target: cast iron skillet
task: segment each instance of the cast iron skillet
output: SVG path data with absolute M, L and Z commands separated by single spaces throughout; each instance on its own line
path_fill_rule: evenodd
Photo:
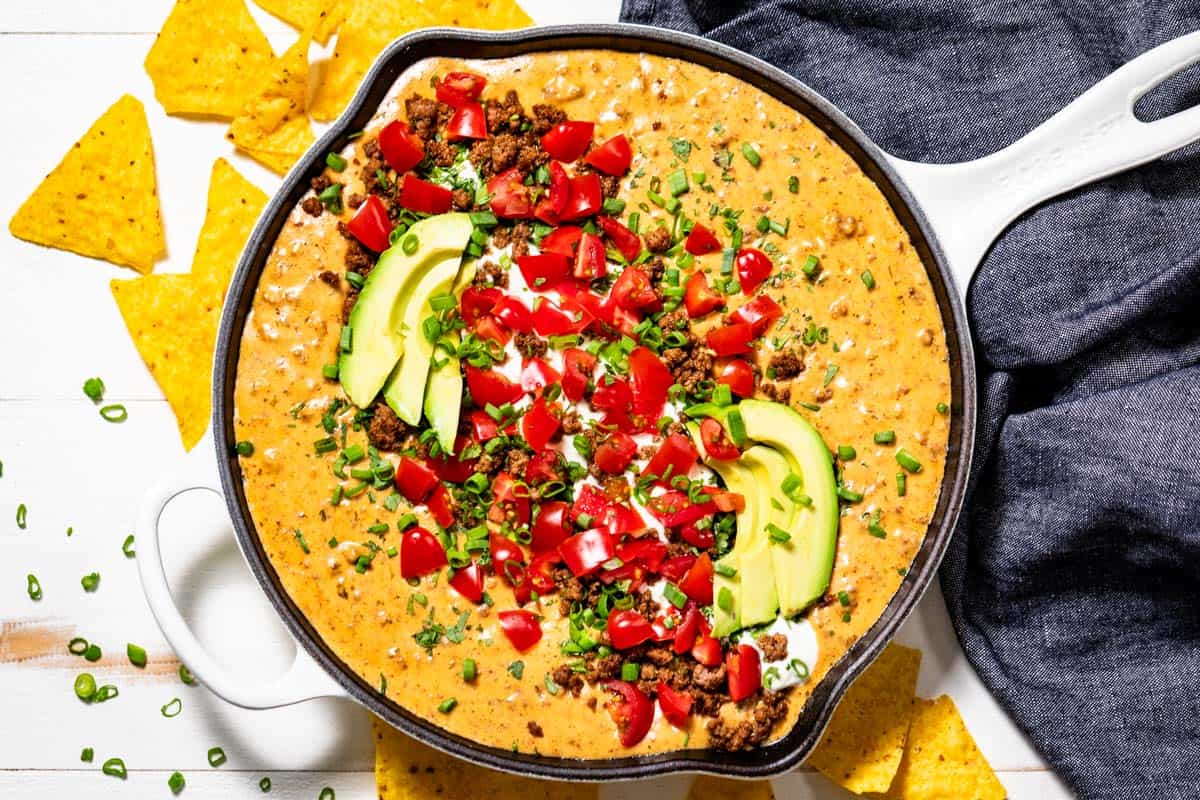
M 975 430 L 976 378 L 963 298 L 972 273 L 996 235 L 1019 213 L 1060 192 L 1141 163 L 1200 138 L 1200 107 L 1151 123 L 1138 122 L 1131 110 L 1136 99 L 1167 77 L 1200 60 L 1200 32 L 1151 50 L 1113 74 L 1023 139 L 992 156 L 965 164 L 927 165 L 898 160 L 885 154 L 831 103 L 794 78 L 749 55 L 695 36 L 640 26 L 613 24 L 550 27 L 500 33 L 431 28 L 398 39 L 380 55 L 346 112 L 293 168 L 259 221 L 243 253 L 224 308 L 214 364 L 213 443 L 198 446 L 180 471 L 149 492 L 138 520 L 139 567 L 150 606 L 172 647 L 209 688 L 230 702 L 249 708 L 270 708 L 320 696 L 348 696 L 406 734 L 464 759 L 514 773 L 573 780 L 635 778 L 682 771 L 700 771 L 740 777 L 761 777 L 781 773 L 799 764 L 810 753 L 846 687 L 882 650 L 933 580 L 963 503 Z M 815 688 L 792 731 L 778 741 L 745 753 L 691 750 L 654 755 L 584 761 L 540 756 L 487 747 L 447 732 L 409 712 L 357 676 L 325 644 L 286 594 L 257 537 L 246 502 L 234 443 L 234 387 L 240 338 L 259 278 L 280 228 L 324 165 L 324 153 L 342 149 L 349 134 L 365 127 L 401 72 L 426 57 L 491 58 L 568 49 L 605 49 L 648 53 L 692 62 L 738 77 L 803 113 L 846 150 L 884 193 L 926 265 L 946 332 L 952 379 L 952 411 L 947 460 L 939 501 L 920 550 L 884 614 Z M 223 492 L 242 552 L 257 579 L 300 646 L 293 667 L 272 686 L 243 686 L 205 652 L 172 603 L 158 549 L 158 517 L 170 498 L 193 487 Z

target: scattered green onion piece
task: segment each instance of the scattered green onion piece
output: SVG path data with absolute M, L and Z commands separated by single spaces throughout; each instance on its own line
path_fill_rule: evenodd
M 103 381 L 98 377 L 93 377 L 85 381 L 82 388 L 85 395 L 95 403 L 100 402 L 105 391 L 105 386 Z
M 784 544 L 791 540 L 791 534 L 773 523 L 768 523 L 766 528 L 770 541 L 779 544 Z
M 714 571 L 721 576 L 729 578 L 736 576 L 737 570 L 727 564 L 719 563 L 714 566 Z
M 902 447 L 896 454 L 896 460 L 903 469 L 911 473 L 919 473 L 922 469 L 922 464 L 905 450 Z
M 134 535 L 132 534 L 127 536 L 122 544 L 122 553 L 128 558 L 132 558 L 136 557 L 136 551 L 134 547 L 135 539 Z
M 81 673 L 75 678 L 74 685 L 74 692 L 79 699 L 85 701 L 89 701 L 95 696 L 97 689 L 97 685 L 94 676 L 89 673 Z
M 898 472 L 896 475 L 896 487 L 897 495 L 901 497 L 906 496 L 907 475 L 903 472 Z
M 181 772 L 176 771 L 168 778 L 168 787 L 172 793 L 177 795 L 185 788 L 185 779 Z
M 145 649 L 133 643 L 127 643 L 127 656 L 132 664 L 140 668 L 144 668 L 147 663 L 147 655 Z
M 160 708 L 160 711 L 163 717 L 168 718 L 173 718 L 179 715 L 182 710 L 182 702 L 180 698 L 176 697 Z
M 110 758 L 103 763 L 102 768 L 103 774 L 124 780 L 127 776 L 127 768 L 122 758 Z
M 79 656 L 83 655 L 89 644 L 87 640 L 81 637 L 75 637 L 68 642 L 68 650 L 71 654 Z
M 462 673 L 463 681 L 470 682 L 474 681 L 477 676 L 477 666 L 474 659 L 468 658 L 464 660 Z
M 747 441 L 747 435 L 744 421 L 740 412 L 736 407 L 729 411 L 726 417 L 730 438 L 733 443 L 741 448 Z
M 869 291 L 875 289 L 876 283 L 874 277 L 870 270 L 865 270 L 860 277 L 863 283 Z
M 94 750 L 90 747 L 82 748 L 80 759 L 82 762 L 91 763 L 94 758 Z
M 86 575 L 81 578 L 81 585 L 85 592 L 94 592 L 98 587 L 100 580 L 100 576 L 98 572 L 94 572 Z
M 261 792 L 266 793 L 270 792 L 272 784 L 270 777 L 263 777 L 259 782 L 259 787 Z
M 122 423 L 128 419 L 128 413 L 126 407 L 121 404 L 111 404 L 100 408 L 99 412 L 101 417 L 106 421 L 112 423 Z
M 795 194 L 799 193 L 799 180 L 797 176 L 790 176 L 788 179 L 788 188 L 789 192 Z
M 405 255 L 412 255 L 416 253 L 420 246 L 419 238 L 414 234 L 408 234 L 401 242 L 401 249 Z
M 336 380 L 339 376 L 339 367 L 337 362 L 323 365 L 322 369 L 322 373 L 325 378 L 331 380 Z
M 207 755 L 208 764 L 212 767 L 219 767 L 227 761 L 227 756 L 221 747 L 213 747 L 208 750 Z
M 809 255 L 804 262 L 801 267 L 802 272 L 807 276 L 811 278 L 816 274 L 820 266 L 820 260 L 814 255 Z
M 236 443 L 235 448 L 236 451 L 239 456 L 246 457 L 253 455 L 254 451 L 254 446 L 252 442 L 247 440 L 243 440 Z
M 43 593 L 40 582 L 36 576 L 32 574 L 27 574 L 27 593 L 31 600 L 38 601 L 42 599 Z
M 749 143 L 743 143 L 741 149 L 743 155 L 746 159 L 753 167 L 758 168 L 761 164 L 762 158 L 758 151 Z
M 318 800 L 336 800 L 335 791 L 331 787 L 325 786 L 320 792 L 318 796 Z
M 683 609 L 686 605 L 688 600 L 687 596 L 676 586 L 670 582 L 664 583 L 664 597 L 674 606 L 679 609 Z
M 687 176 L 685 171 L 681 169 L 667 175 L 667 181 L 669 190 L 672 196 L 679 196 L 689 191 L 689 185 Z
M 621 680 L 628 682 L 634 682 L 638 680 L 640 676 L 640 665 L 636 663 L 624 662 L 621 668 Z
M 442 701 L 438 706 L 438 711 L 443 714 L 449 714 L 457 705 L 458 701 L 453 696 Z
M 852 503 L 856 503 L 861 502 L 864 496 L 863 494 L 840 485 L 837 489 L 837 493 L 838 497 L 847 502 Z
M 102 652 L 100 647 L 93 643 L 89 643 L 83 654 L 84 659 L 93 663 L 99 660 L 102 656 Z
M 856 457 L 856 451 L 854 447 L 847 445 L 839 445 L 837 449 L 837 456 L 839 460 L 844 462 L 854 460 Z
M 184 664 L 180 664 L 178 672 L 181 681 L 186 685 L 195 685 L 196 681 L 193 675 L 188 668 Z
M 728 612 L 732 611 L 734 601 L 732 593 L 728 587 L 721 587 L 717 597 L 717 606 L 723 611 Z
M 936 407 L 937 412 L 942 415 L 946 415 L 949 411 L 949 406 L 943 402 L 939 402 Z
M 28 512 L 27 507 L 23 502 L 17 506 L 16 513 L 16 523 L 19 529 L 23 530 L 26 529 L 27 523 L 27 514 Z
M 93 703 L 102 703 L 119 696 L 119 691 L 116 686 L 110 685 L 103 685 L 98 688 L 92 699 Z
M 834 364 L 828 364 L 824 377 L 824 386 L 828 387 L 839 371 L 838 365 Z
M 347 167 L 347 160 L 338 153 L 331 152 L 326 155 L 325 163 L 330 169 L 336 172 L 341 172 Z
M 886 430 L 884 431 L 876 432 L 873 436 L 873 441 L 877 444 L 890 444 L 894 443 L 896 438 L 894 430 Z
M 339 351 L 343 353 L 352 353 L 353 337 L 352 327 L 347 326 L 343 326 L 340 332 L 339 339 Z

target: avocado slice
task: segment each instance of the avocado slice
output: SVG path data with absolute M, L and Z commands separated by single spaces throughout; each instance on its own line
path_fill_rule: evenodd
M 798 491 L 809 498 L 810 503 L 794 503 L 785 497 L 783 503 L 793 514 L 788 530 L 792 538 L 784 545 L 773 545 L 770 549 L 781 611 L 786 618 L 798 614 L 823 595 L 829 585 L 838 536 L 839 508 L 831 454 L 819 432 L 795 410 L 788 406 L 768 401 L 748 399 L 736 406 L 742 418 L 747 436 L 778 451 L 803 483 Z M 783 494 L 779 481 L 771 484 L 771 491 Z
M 411 425 L 419 425 L 435 346 L 426 336 L 423 329 L 423 321 L 435 313 L 430 304 L 431 298 L 449 293 L 460 270 L 462 258 L 460 251 L 433 265 L 420 279 L 404 307 L 401 326 L 405 339 L 404 352 L 397 367 L 385 383 L 383 391 L 384 399 L 402 420 Z
M 339 357 L 339 378 L 344 391 L 353 403 L 360 408 L 368 408 L 405 352 L 407 333 L 401 327 L 408 298 L 420 277 L 431 267 L 452 258 L 460 260 L 473 229 L 469 216 L 463 212 L 436 216 L 415 223 L 404 237 L 415 236 L 420 246 L 411 254 L 406 254 L 401 246 L 394 246 L 385 251 L 367 278 L 349 317 L 350 349 Z
M 463 379 L 459 357 L 435 348 L 434 357 L 442 366 L 431 363 L 431 369 L 424 395 L 424 413 L 443 451 L 453 455 L 461 407 Z M 464 264 L 452 291 L 459 301 L 463 291 L 473 280 L 476 270 L 476 261 L 470 261 Z M 443 339 L 457 348 L 461 341 L 461 334 L 456 330 L 445 335 Z
M 756 521 L 758 528 L 741 560 L 743 583 L 740 612 L 740 626 L 745 627 L 771 622 L 778 615 L 779 603 L 773 551 L 782 545 L 772 541 L 769 534 L 768 524 L 790 533 L 795 506 L 778 487 L 792 470 L 788 461 L 780 452 L 758 443 L 746 449 L 738 461 L 752 473 L 754 492 L 759 510 Z
M 749 549 L 751 536 L 745 535 L 757 528 L 759 507 L 754 494 L 754 476 L 748 469 L 737 461 L 721 461 L 708 459 L 705 463 L 721 477 L 727 489 L 743 495 L 746 499 L 745 509 L 737 515 L 737 534 L 732 550 L 719 560 L 715 566 L 727 568 L 735 573 L 731 576 L 722 575 L 719 571 L 714 573 L 713 637 L 727 636 L 740 628 L 743 576 L 742 553 Z M 723 609 L 720 599 L 726 590 L 729 601 Z M 693 435 L 699 443 L 699 436 L 693 429 Z

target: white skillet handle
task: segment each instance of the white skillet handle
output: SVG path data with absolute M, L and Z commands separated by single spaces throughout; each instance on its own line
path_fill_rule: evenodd
M 163 511 L 173 498 L 189 490 L 201 488 L 221 494 L 212 439 L 206 436 L 194 449 L 178 472 L 163 479 L 147 493 L 140 508 L 136 530 L 137 561 L 144 592 L 152 612 L 164 635 L 176 653 L 201 682 L 226 701 L 245 708 L 256 709 L 274 708 L 326 696 L 346 696 L 345 691 L 335 682 L 298 646 L 292 666 L 272 684 L 250 685 L 232 675 L 208 653 L 183 618 L 171 595 L 161 556 L 159 537 L 159 520 Z
M 1193 32 L 1148 51 L 1111 74 L 1026 136 L 1001 151 L 974 161 L 956 164 L 935 165 L 891 159 L 927 215 L 948 258 L 958 290 L 965 297 L 971 277 L 995 238 L 1019 215 L 1039 203 L 1074 188 L 1152 160 L 1200 139 L 1200 105 L 1149 123 L 1139 121 L 1132 112 L 1135 101 L 1169 77 L 1200 61 L 1200 32 Z

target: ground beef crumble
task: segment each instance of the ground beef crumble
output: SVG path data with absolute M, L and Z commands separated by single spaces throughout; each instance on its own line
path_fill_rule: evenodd
M 759 647 L 763 652 L 763 658 L 767 661 L 780 661 L 787 657 L 787 637 L 782 634 L 777 634 L 767 635 L 765 634 L 758 637 L 756 641 Z
M 647 249 L 656 254 L 665 252 L 670 248 L 672 243 L 670 231 L 663 227 L 657 226 L 644 233 L 644 237 Z
M 401 420 L 385 402 L 377 402 L 373 407 L 373 414 L 367 428 L 368 439 L 378 450 L 396 452 L 404 448 L 406 440 L 412 435 L 411 427 Z
M 728 722 L 719 718 L 710 721 L 707 726 L 712 746 L 720 749 L 733 751 L 749 749 L 767 740 L 777 723 L 786 716 L 788 708 L 788 699 L 782 692 L 763 692 L 746 718 Z
M 773 370 L 774 378 L 780 380 L 787 380 L 798 376 L 805 368 L 805 364 L 795 353 L 788 351 L 776 353 L 769 361 L 768 368 Z
M 534 334 L 528 333 L 518 333 L 514 340 L 515 347 L 522 356 L 526 359 L 545 356 L 548 350 L 548 342 Z

